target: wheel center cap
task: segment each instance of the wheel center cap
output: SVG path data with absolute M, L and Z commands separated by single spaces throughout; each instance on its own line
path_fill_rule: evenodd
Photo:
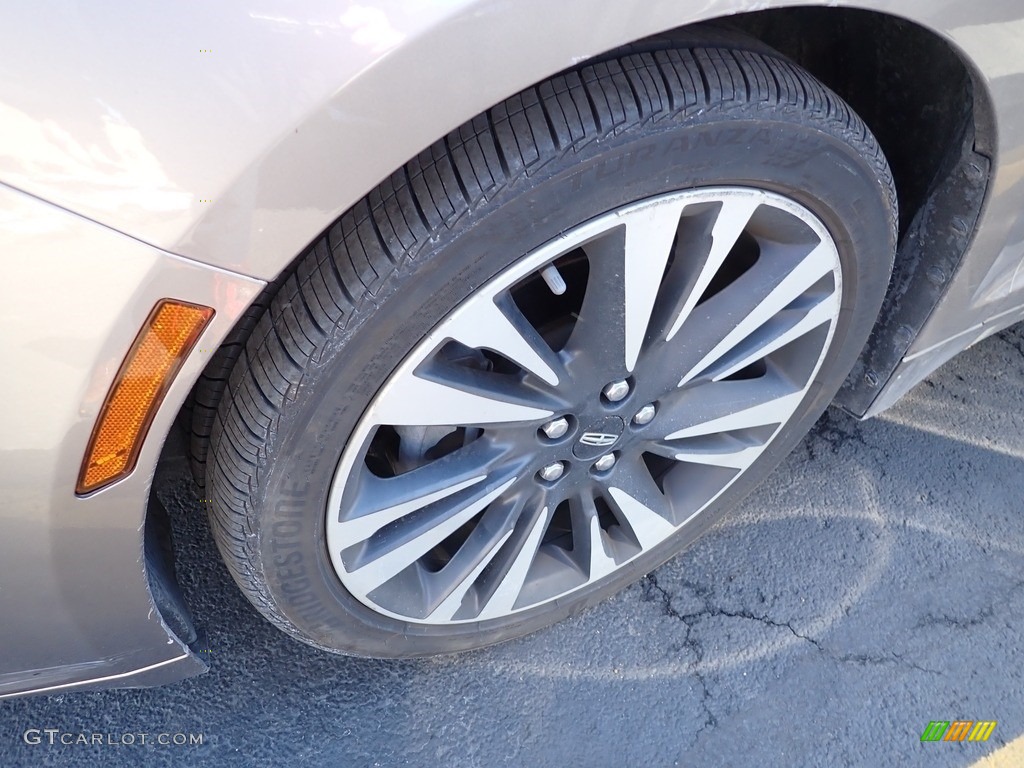
M 593 459 L 605 454 L 618 442 L 624 429 L 624 420 L 616 416 L 607 416 L 590 424 L 573 447 L 573 453 L 578 459 L 585 460 Z

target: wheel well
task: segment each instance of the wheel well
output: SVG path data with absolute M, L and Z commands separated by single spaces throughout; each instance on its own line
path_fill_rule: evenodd
M 875 134 L 892 168 L 900 206 L 900 245 L 893 278 L 882 313 L 866 349 L 836 401 L 854 415 L 863 415 L 901 360 L 962 259 L 979 215 L 987 186 L 989 162 L 994 146 L 994 120 L 986 89 L 957 51 L 937 34 L 908 21 L 882 13 L 852 9 L 803 7 L 758 11 L 665 32 L 606 53 L 598 59 L 671 46 L 735 44 L 738 35 L 749 44 L 773 48 L 802 66 L 848 102 Z M 195 477 L 202 484 L 208 435 L 230 372 L 257 320 L 282 282 L 293 272 L 304 250 L 259 297 L 213 358 L 184 406 L 184 419 L 192 423 L 191 452 Z
M 888 160 L 893 173 L 900 210 L 899 244 L 889 290 L 869 342 L 834 402 L 857 418 L 876 411 L 871 408 L 902 360 L 963 261 L 984 205 L 995 150 L 996 126 L 991 102 L 983 80 L 952 44 L 934 32 L 905 19 L 873 11 L 819 7 L 802 7 L 751 12 L 713 21 L 709 40 L 714 41 L 719 27 L 734 30 L 790 58 L 840 95 L 872 130 Z M 677 29 L 626 48 L 671 44 L 677 39 L 690 44 L 705 31 L 699 25 Z
M 960 154 L 965 139 L 970 136 L 977 152 L 991 157 L 993 140 L 993 119 L 985 88 L 975 82 L 975 77 L 957 51 L 942 37 L 909 21 L 881 13 L 852 9 L 809 7 L 756 12 L 731 19 L 730 24 L 790 57 L 841 96 L 871 128 L 887 157 L 894 176 L 901 208 L 900 233 L 904 236 L 935 185 Z

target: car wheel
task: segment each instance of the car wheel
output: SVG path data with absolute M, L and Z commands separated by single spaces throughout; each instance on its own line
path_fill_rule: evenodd
M 724 47 L 645 52 L 580 68 L 525 91 L 459 128 L 382 183 L 309 248 L 261 318 L 234 368 L 210 438 L 212 523 L 219 548 L 241 589 L 270 620 L 296 637 L 327 650 L 382 658 L 467 650 L 525 634 L 579 611 L 633 582 L 675 554 L 759 483 L 799 440 L 831 400 L 862 349 L 887 287 L 895 247 L 896 199 L 889 169 L 871 133 L 849 107 L 806 73 L 780 57 Z

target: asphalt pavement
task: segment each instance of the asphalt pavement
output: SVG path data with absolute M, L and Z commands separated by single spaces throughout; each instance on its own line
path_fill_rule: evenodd
M 764 486 L 683 555 L 595 609 L 534 636 L 466 655 L 405 662 L 366 660 L 329 655 L 293 641 L 264 621 L 235 588 L 212 543 L 202 508 L 185 475 L 165 491 L 179 539 L 179 575 L 208 647 L 209 674 L 159 689 L 76 693 L 0 702 L 0 766 L 60 764 L 109 766 L 200 762 L 217 765 L 453 766 L 967 766 L 1024 734 L 1024 642 L 1024 328 L 1016 327 L 980 343 L 935 374 L 886 415 L 863 424 L 831 411 Z M 25 730 L 49 728 L 76 733 L 151 733 L 146 745 L 25 744 Z M 930 720 L 997 720 L 988 743 L 921 742 Z M 154 744 L 156 734 L 201 734 L 202 744 Z

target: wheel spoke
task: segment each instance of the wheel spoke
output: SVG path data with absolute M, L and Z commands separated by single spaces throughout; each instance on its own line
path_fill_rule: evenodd
M 426 465 L 394 477 L 382 478 L 364 470 L 349 490 L 344 506 L 348 511 L 347 519 L 339 520 L 339 529 L 346 546 L 365 540 L 385 526 L 409 514 L 484 481 L 506 454 L 505 450 L 497 448 L 487 440 L 478 440 L 465 447 Z
M 444 336 L 455 340 L 470 348 L 491 350 L 504 356 L 524 369 L 553 386 L 558 384 L 560 379 L 554 368 L 560 367 L 557 358 L 538 332 L 533 328 L 511 300 L 507 296 L 495 302 L 484 297 L 467 303 L 454 313 L 444 328 Z
M 780 376 L 769 376 L 746 381 L 728 381 L 705 385 L 692 391 L 694 397 L 680 398 L 665 418 L 661 429 L 668 427 L 673 430 L 663 438 L 672 440 L 779 424 L 787 420 L 798 406 L 804 395 L 803 390 L 797 390 Z
M 445 598 L 428 614 L 428 618 L 435 621 L 450 621 L 461 607 L 467 593 L 496 554 L 512 535 L 514 531 L 510 528 L 491 540 L 488 546 L 475 552 L 475 562 L 468 574 L 461 570 L 457 575 L 453 585 Z M 444 570 L 447 571 L 453 564 L 449 564 Z
M 586 356 L 590 365 L 597 370 L 618 372 L 620 378 L 625 375 L 625 332 L 624 319 L 625 293 L 624 274 L 625 228 L 622 224 L 596 241 L 585 245 L 589 270 L 583 300 L 572 333 L 564 349 L 573 357 L 582 354 Z
M 705 371 L 712 381 L 719 381 L 728 377 L 830 321 L 835 317 L 838 307 L 838 295 L 833 292 L 807 309 L 802 308 L 783 311 L 757 331 L 720 358 L 714 365 Z
M 794 266 L 788 265 L 779 258 L 764 274 L 756 268 L 736 281 L 730 288 L 707 302 L 709 315 L 702 327 L 721 334 L 720 338 L 680 380 L 678 386 L 683 386 L 704 372 L 708 367 L 766 323 L 833 270 L 835 252 L 827 245 L 823 243 L 815 247 Z M 767 282 L 770 287 L 765 296 L 760 290 L 748 291 L 758 281 Z M 741 318 L 737 323 L 735 317 Z
M 543 507 L 531 522 L 527 534 L 522 540 L 521 545 L 510 554 L 511 561 L 503 577 L 481 610 L 477 618 L 483 620 L 505 615 L 512 611 L 526 581 L 529 570 L 536 556 L 540 542 L 551 516 L 549 507 Z
M 574 547 L 581 538 L 583 545 L 583 553 L 588 580 L 593 581 L 602 577 L 615 570 L 616 565 L 614 559 L 609 555 L 605 545 L 597 509 L 594 500 L 589 496 L 582 496 L 570 502 L 574 536 Z M 577 532 L 584 532 L 585 536 L 576 537 Z
M 627 371 L 633 372 L 646 335 L 663 276 L 679 226 L 682 205 L 679 201 L 668 200 L 630 212 L 623 217 L 626 225 L 624 265 L 624 325 L 625 367 Z
M 497 501 L 488 508 L 481 517 L 479 523 L 451 559 L 438 573 L 432 574 L 425 580 L 429 583 L 428 592 L 431 596 L 427 617 L 432 620 L 443 621 L 451 620 L 461 607 L 469 590 L 473 587 L 482 573 L 514 533 L 515 525 L 525 506 L 526 498 L 521 494 L 512 498 Z
M 424 531 L 417 531 L 414 536 L 398 537 L 397 545 L 390 547 L 382 547 L 367 558 L 367 562 L 348 573 L 349 584 L 366 593 L 370 592 L 403 571 L 441 542 L 493 502 L 514 482 L 514 478 L 485 493 L 478 494 L 447 509 L 441 519 L 432 521 L 432 525 Z
M 450 496 L 460 491 L 477 484 L 486 479 L 486 474 L 455 482 L 448 486 L 432 492 L 424 493 L 412 483 L 404 483 L 400 492 L 388 489 L 390 493 L 400 496 L 411 496 L 406 500 L 379 510 L 374 510 L 349 520 L 341 521 L 339 531 L 347 543 L 355 543 L 366 540 L 383 527 L 411 513 Z M 387 484 L 402 480 L 401 476 L 393 480 L 386 481 L 376 480 L 371 485 L 379 485 L 385 489 Z
M 673 320 L 666 339 L 671 340 L 678 332 L 717 273 L 731 250 L 735 245 L 754 212 L 762 204 L 759 198 L 740 197 L 724 200 L 711 233 L 712 241 L 710 251 L 706 259 L 702 263 L 691 255 L 689 259 L 701 265 L 685 283 L 686 287 L 684 302 Z
M 684 439 L 674 442 L 669 441 L 652 445 L 651 451 L 675 460 L 688 463 L 742 470 L 747 468 L 764 450 L 764 444 L 752 444 L 727 434 L 716 434 L 709 436 L 701 436 L 689 439 Z
M 490 376 L 472 371 L 464 371 L 447 381 L 438 381 L 424 378 L 422 373 L 411 374 L 395 379 L 387 385 L 369 411 L 369 417 L 377 424 L 420 426 L 443 425 L 486 425 L 537 420 L 552 416 L 553 410 L 540 406 L 539 398 L 531 397 L 528 391 L 509 382 L 500 382 L 495 380 L 509 377 Z
M 641 547 L 647 549 L 659 543 L 674 532 L 675 527 L 669 518 L 668 504 L 640 460 L 636 459 L 627 472 L 619 472 L 621 479 L 617 478 L 616 483 L 622 487 L 612 486 L 607 490 L 616 508 L 624 517 Z
M 616 562 L 607 552 L 604 544 L 602 531 L 596 513 L 590 520 L 590 532 L 589 549 L 590 557 L 588 575 L 589 580 L 593 581 L 607 575 L 616 569 Z
M 503 534 L 486 553 L 469 575 L 457 584 L 443 601 L 432 611 L 428 614 L 428 618 L 435 621 L 450 621 L 461 607 L 467 593 L 494 556 L 500 549 L 512 534 L 511 530 Z

